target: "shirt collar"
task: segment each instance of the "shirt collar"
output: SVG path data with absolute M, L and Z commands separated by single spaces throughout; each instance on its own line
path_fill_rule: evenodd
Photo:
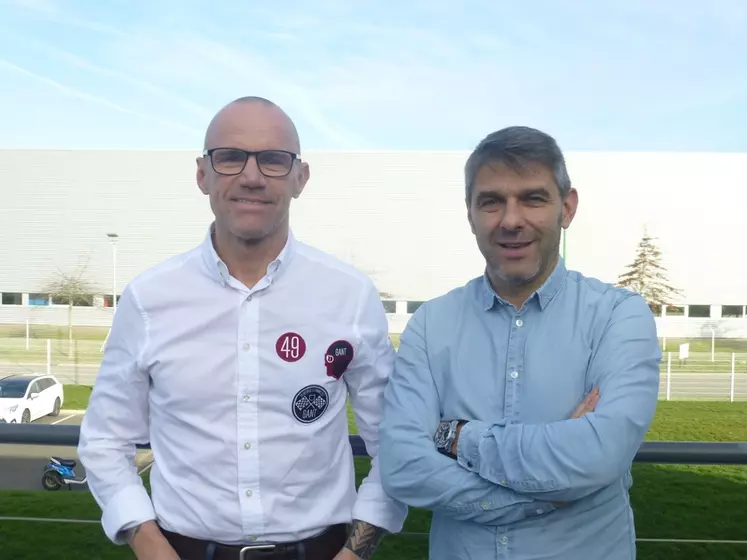
M 536 296 L 541 310 L 544 309 L 558 292 L 561 288 L 566 277 L 567 269 L 563 258 L 559 256 L 558 261 L 553 271 L 540 288 L 539 288 L 526 300 L 529 301 Z M 486 271 L 483 275 L 482 279 L 484 308 L 487 311 L 491 310 L 497 302 L 506 305 L 510 304 L 495 293 L 491 285 Z
M 213 236 L 215 229 L 214 221 L 209 227 L 201 247 L 202 251 L 203 260 L 211 277 L 222 284 L 224 286 L 228 286 L 230 282 L 230 273 L 227 266 L 216 252 L 213 240 Z M 281 269 L 281 267 L 289 263 L 294 250 L 296 241 L 292 231 L 289 230 L 287 242 L 277 257 L 268 265 L 266 274 L 271 281 Z

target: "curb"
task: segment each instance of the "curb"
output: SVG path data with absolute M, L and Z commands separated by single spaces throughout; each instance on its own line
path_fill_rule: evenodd
M 83 414 L 87 411 L 84 409 L 61 409 L 59 414 Z

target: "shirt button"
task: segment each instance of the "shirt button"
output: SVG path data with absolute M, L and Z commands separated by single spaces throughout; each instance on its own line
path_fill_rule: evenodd
M 515 323 L 517 327 L 521 328 L 523 325 L 523 320 L 521 319 L 517 319 Z
M 249 350 L 251 346 L 249 343 L 245 343 L 243 346 L 244 351 L 245 350 Z
M 511 378 L 514 379 L 518 378 L 519 375 L 517 371 L 512 371 L 510 375 Z
M 251 448 L 251 444 L 250 442 L 246 442 L 244 445 L 245 450 L 246 449 L 250 449 Z
M 243 401 L 246 402 L 248 402 L 250 400 L 250 396 L 249 394 L 245 394 L 243 397 Z
M 249 497 L 253 496 L 252 495 L 252 491 L 249 489 L 247 490 L 246 491 L 246 495 Z
M 488 503 L 482 501 L 481 506 L 484 510 L 487 510 L 489 506 Z
M 504 543 L 504 545 L 508 543 L 508 537 L 504 536 L 502 536 L 500 540 L 503 545 Z

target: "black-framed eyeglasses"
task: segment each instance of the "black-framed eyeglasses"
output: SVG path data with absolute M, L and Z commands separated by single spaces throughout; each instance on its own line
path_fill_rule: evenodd
M 202 155 L 210 158 L 211 164 L 216 173 L 223 175 L 238 175 L 242 173 L 249 158 L 255 156 L 258 168 L 263 175 L 274 178 L 287 176 L 290 172 L 296 159 L 300 159 L 300 155 L 291 151 L 273 149 L 256 151 L 249 151 L 237 148 L 225 147 L 219 147 L 204 150 Z

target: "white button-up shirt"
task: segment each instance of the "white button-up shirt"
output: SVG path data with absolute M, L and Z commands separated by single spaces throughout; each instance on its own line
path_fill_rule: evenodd
M 215 252 L 209 231 L 203 244 L 189 252 L 170 259 L 140 274 L 123 290 L 80 434 L 79 457 L 87 472 L 89 488 L 102 510 L 102 525 L 108 537 L 119 544 L 118 531 L 153 518 L 165 528 L 188 536 L 228 543 L 296 541 L 313 535 L 330 525 L 360 519 L 395 533 L 401 530 L 408 509 L 384 494 L 379 478 L 377 457 L 382 395 L 395 359 L 385 314 L 376 286 L 364 275 L 331 256 L 298 241 L 291 234 L 280 256 L 269 265 L 266 276 L 251 290 L 234 278 Z M 349 395 L 359 432 L 373 458 L 371 470 L 357 492 L 345 409 Z M 155 460 L 151 473 L 151 496 L 146 492 L 134 465 L 135 443 L 150 442 Z

